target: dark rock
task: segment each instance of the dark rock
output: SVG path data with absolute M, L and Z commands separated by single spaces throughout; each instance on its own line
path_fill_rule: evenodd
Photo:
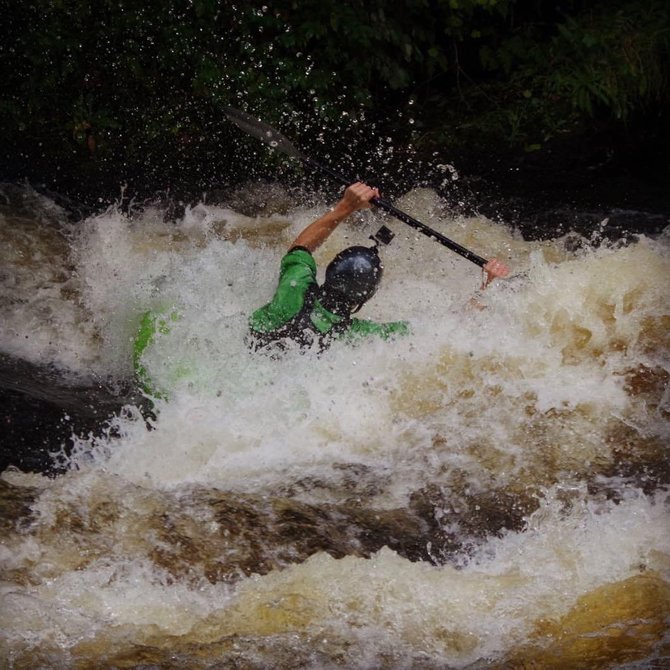
M 53 457 L 58 453 L 68 454 L 72 448 L 72 435 L 102 434 L 108 427 L 105 422 L 121 410 L 124 405 L 131 403 L 143 407 L 145 412 L 149 414 L 148 402 L 131 389 L 115 389 L 106 383 L 78 385 L 64 381 L 62 373 L 52 368 L 43 367 L 4 355 L 0 355 L 0 472 L 12 465 L 24 471 L 39 472 L 52 475 L 63 471 L 63 464 Z

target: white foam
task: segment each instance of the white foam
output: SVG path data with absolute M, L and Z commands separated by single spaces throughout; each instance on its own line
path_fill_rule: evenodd
M 164 222 L 160 212 L 150 210 L 132 219 L 112 210 L 84 222 L 73 245 L 83 302 L 100 337 L 98 354 L 103 367 L 117 375 L 130 375 L 132 339 L 141 313 L 147 309 L 174 308 L 181 318 L 147 351 L 143 361 L 157 385 L 170 391 L 152 432 L 131 420 L 122 438 L 110 440 L 100 464 L 132 479 L 148 475 L 156 485 L 177 485 L 183 481 L 233 486 L 342 460 L 375 464 L 382 469 L 397 461 L 419 477 L 419 462 L 436 459 L 431 440 L 437 434 L 449 436 L 449 453 L 437 454 L 438 461 L 462 460 L 472 444 L 507 449 L 519 459 L 519 408 L 531 405 L 536 413 L 576 411 L 588 414 L 591 425 L 582 429 L 597 440 L 611 415 L 626 416 L 632 414 L 620 371 L 648 358 L 637 346 L 646 319 L 662 310 L 667 260 L 658 244 L 645 240 L 629 247 L 568 254 L 558 242 L 527 243 L 486 219 L 451 218 L 431 191 L 420 190 L 407 196 L 405 204 L 437 229 L 488 256 L 501 249 L 519 278 L 495 284 L 481 298 L 487 309 L 480 311 L 467 305 L 481 278 L 478 268 L 396 221 L 397 238 L 382 253 L 386 267 L 384 285 L 360 316 L 379 320 L 408 319 L 413 334 L 390 344 L 372 340 L 353 348 L 337 344 L 321 357 L 291 353 L 281 360 L 250 354 L 244 343 L 247 314 L 271 297 L 281 256 L 297 231 L 321 212 L 321 207 L 296 209 L 285 217 L 244 217 L 230 209 L 201 204 L 189 209 L 178 225 Z M 316 257 L 321 268 L 341 246 L 362 241 L 380 223 L 370 211 L 340 227 Z M 418 409 L 410 388 L 423 379 L 419 393 L 434 410 Z M 630 343 L 625 352 L 612 345 L 620 340 Z M 488 399 L 498 388 L 503 392 L 492 403 Z M 75 343 L 81 334 L 68 332 Z

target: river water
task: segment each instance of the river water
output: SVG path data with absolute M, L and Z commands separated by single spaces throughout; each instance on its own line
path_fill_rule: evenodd
M 669 333 L 670 235 L 636 236 L 625 243 L 566 236 L 535 242 L 483 217 L 455 217 L 433 190 L 415 189 L 402 196 L 397 206 L 479 254 L 507 259 L 515 275 L 484 292 L 479 310 L 469 303 L 481 279 L 478 268 L 401 224 L 367 211 L 340 226 L 316 256 L 321 267 L 343 246 L 365 242 L 383 221 L 397 236 L 382 252 L 386 272 L 382 287 L 360 317 L 411 322 L 411 336 L 387 342 L 337 343 L 322 355 L 289 351 L 281 359 L 248 352 L 244 342 L 247 315 L 272 295 L 281 256 L 294 236 L 329 205 L 273 185 L 251 184 L 215 205 L 204 199 L 175 222 L 158 206 L 114 208 L 73 224 L 55 203 L 27 188 L 3 187 L 0 216 L 1 354 L 53 370 L 74 388 L 101 379 L 121 387 L 132 377 L 132 339 L 146 309 L 174 309 L 180 316 L 146 353 L 143 363 L 166 397 L 155 401 L 153 417 L 129 403 L 107 424 L 88 436 L 74 436 L 60 457 L 67 470 L 55 478 L 8 467 L 0 479 L 2 515 L 0 606 L 2 668 L 37 668 L 661 668 L 670 667 Z

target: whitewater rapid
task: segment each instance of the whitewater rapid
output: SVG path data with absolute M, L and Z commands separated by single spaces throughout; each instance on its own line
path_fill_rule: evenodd
M 320 269 L 344 246 L 366 242 L 383 222 L 397 235 L 382 251 L 384 284 L 359 316 L 380 321 L 407 319 L 412 334 L 387 342 L 371 339 L 353 347 L 339 341 L 324 353 L 290 351 L 279 359 L 252 353 L 244 343 L 248 314 L 272 296 L 282 255 L 300 230 L 330 206 L 269 184 L 254 184 L 215 204 L 205 197 L 173 222 L 157 204 L 130 212 L 115 207 L 74 224 L 50 201 L 27 189 L 19 207 L 9 193 L 0 221 L 3 274 L 1 353 L 55 369 L 75 383 L 104 379 L 126 384 L 132 377 L 132 343 L 145 310 L 174 309 L 180 316 L 144 355 L 143 364 L 167 397 L 154 399 L 154 417 L 128 405 L 101 434 L 76 436 L 63 454 L 70 470 L 55 480 L 11 469 L 2 474 L 3 496 L 10 511 L 0 551 L 2 569 L 1 646 L 8 667 L 130 667 L 121 663 L 173 663 L 168 667 L 332 667 L 369 668 L 622 667 L 629 662 L 667 658 L 670 608 L 670 525 L 668 521 L 668 344 L 670 269 L 667 234 L 620 243 L 566 236 L 534 242 L 487 218 L 455 216 L 432 189 L 413 189 L 396 202 L 400 208 L 482 256 L 502 258 L 513 267 L 513 278 L 495 283 L 471 303 L 481 281 L 480 269 L 402 224 L 370 210 L 341 225 L 315 256 Z

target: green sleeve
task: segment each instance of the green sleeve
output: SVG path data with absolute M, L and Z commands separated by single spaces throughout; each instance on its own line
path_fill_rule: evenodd
M 254 312 L 249 319 L 250 329 L 264 333 L 271 332 L 285 324 L 299 312 L 303 305 L 306 292 L 310 286 L 317 283 L 316 276 L 316 264 L 311 253 L 303 248 L 296 248 L 289 251 L 283 258 L 281 262 L 279 282 L 272 300 L 267 304 Z
M 380 337 L 385 340 L 395 336 L 405 336 L 409 334 L 410 330 L 408 322 L 402 321 L 383 323 L 377 323 L 372 321 L 353 318 L 351 322 L 350 326 L 344 336 L 349 339 L 356 339 L 372 335 Z
M 142 357 L 146 349 L 154 343 L 157 333 L 166 334 L 170 332 L 169 322 L 179 321 L 180 315 L 175 311 L 168 313 L 168 307 L 158 310 L 145 312 L 141 318 L 137 334 L 133 344 L 133 365 L 136 376 L 142 388 L 149 393 L 161 397 L 161 394 L 154 389 L 146 369 L 142 363 Z

